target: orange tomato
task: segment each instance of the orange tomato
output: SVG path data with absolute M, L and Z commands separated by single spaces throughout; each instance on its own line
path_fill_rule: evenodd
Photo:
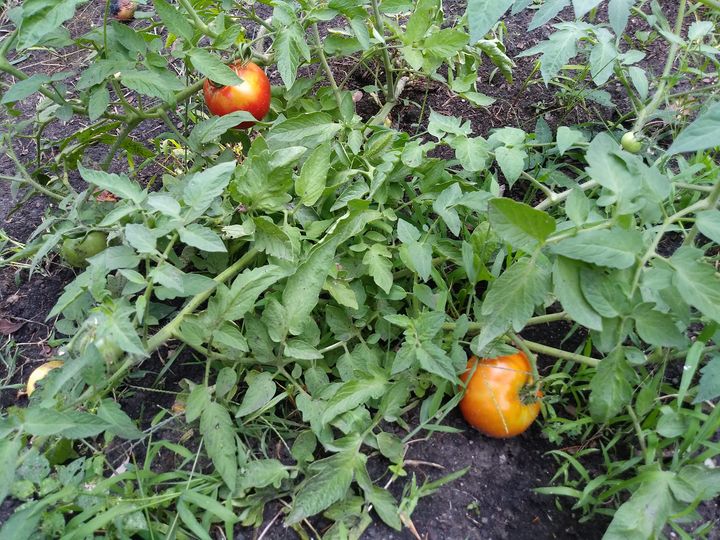
M 539 414 L 540 404 L 537 398 L 543 394 L 538 390 L 536 395 L 528 400 L 524 399 L 523 392 L 533 381 L 530 364 L 526 356 L 521 352 L 516 354 L 478 361 L 474 355 L 468 362 L 467 371 L 460 377 L 467 385 L 465 394 L 459 405 L 462 414 L 468 423 L 486 435 L 497 438 L 505 438 L 512 437 L 524 432 L 533 422 Z
M 262 68 L 252 62 L 244 62 L 238 61 L 228 66 L 244 81 L 240 84 L 229 86 L 219 86 L 206 79 L 203 89 L 205 101 L 211 113 L 221 116 L 238 111 L 246 111 L 252 114 L 257 120 L 261 120 L 268 113 L 270 106 L 271 90 L 269 80 Z M 252 126 L 255 122 L 242 122 L 236 127 L 245 128 Z

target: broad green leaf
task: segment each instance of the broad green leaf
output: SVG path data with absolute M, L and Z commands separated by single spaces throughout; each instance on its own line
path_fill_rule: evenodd
M 443 220 L 452 233 L 457 236 L 460 232 L 462 224 L 457 211 L 452 207 L 459 203 L 463 196 L 460 184 L 454 183 L 441 192 L 433 204 L 433 209 Z
M 189 176 L 183 190 L 183 200 L 190 207 L 186 212 L 186 223 L 193 221 L 202 215 L 210 206 L 216 197 L 220 196 L 225 190 L 235 169 L 236 165 L 234 161 L 221 163 Z
M 531 31 L 544 25 L 554 18 L 565 7 L 570 4 L 570 0 L 548 0 L 543 3 L 537 11 L 528 27 L 528 31 Z
M 720 322 L 720 281 L 713 266 L 701 260 L 704 252 L 692 247 L 680 247 L 670 259 L 670 263 L 674 269 L 673 283 L 685 301 L 716 322 Z
M 557 144 L 558 150 L 561 156 L 571 147 L 578 142 L 585 141 L 584 135 L 580 131 L 563 126 L 560 126 L 557 131 Z
M 162 21 L 169 31 L 178 36 L 183 38 L 188 42 L 192 41 L 194 32 L 192 25 L 187 19 L 176 7 L 171 5 L 165 0 L 154 0 L 153 4 L 157 13 Z
M 484 38 L 486 35 L 514 2 L 514 0 L 468 0 L 467 7 L 467 14 L 470 31 L 470 43 L 473 44 Z
M 391 255 L 386 246 L 381 244 L 374 244 L 371 248 L 365 252 L 362 261 L 368 268 L 368 272 L 375 282 L 386 294 L 390 292 L 393 282 Z
M 553 282 L 555 294 L 560 301 L 564 309 L 574 321 L 590 329 L 602 331 L 602 317 L 594 310 L 592 305 L 588 302 L 582 292 L 580 284 L 580 273 L 581 263 L 559 256 L 556 260 L 553 269 Z
M 343 384 L 327 404 L 322 416 L 322 422 L 325 424 L 331 422 L 334 418 L 363 404 L 372 398 L 380 398 L 383 394 L 387 385 L 387 381 L 377 377 L 365 377 L 351 380 Z
M 577 23 L 560 23 L 554 27 L 558 29 L 549 38 L 528 50 L 522 52 L 518 56 L 531 56 L 537 54 L 541 54 L 541 74 L 545 84 L 549 84 L 550 80 L 557 75 L 568 62 L 572 58 L 577 55 L 577 40 L 584 36 L 588 25 Z
M 617 36 L 623 35 L 629 19 L 631 9 L 635 4 L 637 0 L 610 0 L 608 7 L 608 17 L 613 30 Z
M 241 123 L 247 121 L 257 121 L 252 114 L 246 111 L 236 111 L 223 116 L 215 116 L 197 123 L 194 126 L 188 140 L 190 147 L 196 151 L 201 152 L 202 146 L 212 142 L 216 142 L 218 138 L 229 130 L 234 128 Z
M 720 356 L 714 355 L 710 361 L 700 370 L 701 374 L 696 397 L 695 395 L 694 403 L 714 400 L 720 396 Z
M 44 85 L 50 82 L 61 80 L 67 77 L 68 72 L 62 72 L 51 77 L 41 73 L 37 73 L 32 75 L 26 79 L 20 80 L 14 84 L 4 93 L 0 99 L 1 104 L 10 103 L 22 100 L 36 92 Z
M 633 387 L 632 383 L 636 378 L 633 370 L 629 365 L 624 355 L 622 347 L 617 347 L 613 352 L 601 361 L 590 383 L 590 392 L 589 407 L 593 420 L 599 423 L 605 423 L 619 414 L 630 402 L 632 398 Z
M 671 314 L 661 312 L 653 309 L 651 304 L 641 304 L 633 314 L 638 334 L 643 341 L 652 345 L 663 347 L 671 347 L 682 348 L 687 344 L 687 339 L 683 333 L 679 330 Z
M 451 359 L 440 347 L 429 341 L 424 341 L 415 348 L 415 355 L 422 369 L 430 373 L 437 375 L 454 384 L 458 382 L 458 378 Z
M 280 488 L 282 481 L 289 477 L 288 469 L 279 461 L 275 459 L 259 459 L 261 460 L 252 461 L 246 465 L 240 478 L 240 483 L 237 489 L 246 490 L 254 488 L 261 488 L 269 486 Z M 310 432 L 303 432 L 312 434 Z
M 183 499 L 178 499 L 176 506 L 177 515 L 184 524 L 195 536 L 201 540 L 212 540 L 212 538 L 206 529 L 200 523 L 193 512 L 189 508 Z
M 663 471 L 658 471 L 652 473 L 639 487 L 627 501 L 621 505 L 615 513 L 613 519 L 604 535 L 602 540 L 646 540 L 650 538 L 659 538 L 665 524 L 671 513 L 674 513 L 675 506 L 670 486 L 674 473 Z
M 132 69 L 121 72 L 121 82 L 124 86 L 141 94 L 151 97 L 161 99 L 168 103 L 174 102 L 175 98 L 174 92 L 182 90 L 184 86 L 174 73 L 167 70 L 163 71 L 139 70 Z
M 141 438 L 143 434 L 137 427 L 131 418 L 122 410 L 117 402 L 109 399 L 104 399 L 101 403 L 97 411 L 97 416 L 106 421 L 108 426 L 106 430 L 124 439 L 132 440 Z
M 25 0 L 21 5 L 20 13 L 15 15 L 19 21 L 17 42 L 14 47 L 19 51 L 29 48 L 39 43 L 48 35 L 52 33 L 66 21 L 73 17 L 77 5 L 84 3 L 85 0 Z
M 500 146 L 495 151 L 495 158 L 508 184 L 512 186 L 522 173 L 524 169 L 524 164 L 527 154 L 523 149 L 512 147 Z
M 476 137 L 472 138 L 463 135 L 456 137 L 452 140 L 451 145 L 455 150 L 456 156 L 465 170 L 475 172 L 485 170 L 489 153 L 489 147 L 486 140 L 481 137 Z
M 696 217 L 696 224 L 701 233 L 716 243 L 720 244 L 720 211 L 713 209 L 714 210 L 709 210 L 698 213 Z
M 15 479 L 16 464 L 21 446 L 21 441 L 20 437 L 7 437 L 0 440 L 0 461 L 3 465 L 0 469 L 0 505 L 4 501 Z
M 534 258 L 527 257 L 520 259 L 491 283 L 487 294 L 483 302 L 481 312 L 487 324 L 483 328 L 479 342 L 475 344 L 481 348 L 511 328 L 516 331 L 520 331 L 533 314 L 535 306 L 543 302 L 550 288 L 550 263 L 544 256 L 540 255 Z
M 219 286 L 216 296 L 212 297 L 208 305 L 208 313 L 214 321 L 221 322 L 228 320 L 235 321 L 241 319 L 254 305 L 258 298 L 266 289 L 285 276 L 285 271 L 274 265 L 267 265 L 262 267 L 246 270 L 237 277 L 230 288 Z
M 575 13 L 576 18 L 580 19 L 591 10 L 601 3 L 602 0 L 573 0 L 573 6 Z
M 206 450 L 216 469 L 230 490 L 234 491 L 237 478 L 238 460 L 234 426 L 233 422 L 227 410 L 217 402 L 209 402 L 201 413 L 200 432 L 204 439 Z
M 355 449 L 348 451 L 342 452 L 314 463 L 310 466 L 307 476 L 295 494 L 291 510 L 285 521 L 286 525 L 292 525 L 321 512 L 336 502 L 343 499 L 346 495 L 354 476 L 353 471 L 355 463 L 358 459 Z
M 330 162 L 332 148 L 329 143 L 324 143 L 316 148 L 308 157 L 303 165 L 299 175 L 295 183 L 295 188 L 297 195 L 301 197 L 301 202 L 307 206 L 311 206 L 316 203 L 325 189 Z
M 644 201 L 636 202 L 635 199 L 641 195 L 643 185 L 638 180 L 635 174 L 631 173 L 625 161 L 617 154 L 618 144 L 608 133 L 603 132 L 596 136 L 591 142 L 586 155 L 586 159 L 589 165 L 586 169 L 590 177 L 610 192 L 599 199 L 597 203 L 601 206 L 617 204 L 619 213 L 626 214 L 635 212 L 643 205 Z
M 299 145 L 312 148 L 331 140 L 340 129 L 341 125 L 333 122 L 331 116 L 323 112 L 311 112 L 292 117 L 273 126 L 267 138 L 268 144 L 273 148 L 280 148 L 290 145 Z
M 554 252 L 569 258 L 592 263 L 602 266 L 621 269 L 628 268 L 635 264 L 638 255 L 644 247 L 642 236 L 638 231 L 622 229 L 618 227 L 611 229 L 604 229 L 580 232 L 575 236 L 562 240 L 551 247 Z
M 146 197 L 146 194 L 138 184 L 131 181 L 126 175 L 120 175 L 87 169 L 78 163 L 78 170 L 85 181 L 110 192 L 121 198 L 130 200 L 139 205 Z
M 197 223 L 191 223 L 185 227 L 177 229 L 181 240 L 181 241 L 188 245 L 199 249 L 206 252 L 228 252 L 220 237 L 212 230 Z
M 613 35 L 607 30 L 599 27 L 595 32 L 598 41 L 592 48 L 589 58 L 592 79 L 594 83 L 598 86 L 605 84 L 613 74 L 616 60 L 619 54 L 614 42 Z
M 554 232 L 556 227 L 554 219 L 547 213 L 533 208 L 523 203 L 507 198 L 495 198 L 489 202 L 489 219 L 494 231 L 515 249 L 531 252 L 544 243 L 548 236 Z
M 439 9 L 440 5 L 439 0 L 418 0 L 415 4 L 413 12 L 408 21 L 402 38 L 405 43 L 412 43 L 421 40 L 426 34 L 432 25 L 434 13 Z
M 720 103 L 715 103 L 702 113 L 688 126 L 679 135 L 667 151 L 667 156 L 685 152 L 692 152 L 716 147 L 720 146 Z
M 124 232 L 126 241 L 139 253 L 155 253 L 157 238 L 155 234 L 143 224 L 135 223 L 130 223 L 125 226 Z
M 302 360 L 318 360 L 323 358 L 323 355 L 314 347 L 305 341 L 298 339 L 291 339 L 286 342 L 284 350 L 284 355 L 287 357 Z
M 274 397 L 276 390 L 276 384 L 272 379 L 272 375 L 267 372 L 262 372 L 247 378 L 248 388 L 245 392 L 243 399 L 235 415 L 237 418 L 245 416 L 255 412 L 264 406 Z
M 40 436 L 61 435 L 73 439 L 77 439 L 95 436 L 107 429 L 109 425 L 105 420 L 88 412 L 74 411 L 60 412 L 54 409 L 42 409 L 33 407 L 26 410 L 23 422 L 23 429 L 31 435 Z
M 400 531 L 402 527 L 402 523 L 400 517 L 400 512 L 396 501 L 390 492 L 373 484 L 368 474 L 364 464 L 358 463 L 355 470 L 355 477 L 358 484 L 364 492 L 366 500 L 373 505 L 374 510 L 387 525 L 396 530 Z M 385 435 L 385 433 L 380 433 L 378 437 Z
M 423 46 L 425 52 L 444 59 L 450 58 L 455 55 L 467 45 L 468 41 L 468 35 L 455 28 L 446 28 L 434 32 L 424 39 Z
M 188 51 L 188 56 L 192 62 L 193 66 L 203 75 L 212 81 L 221 85 L 228 85 L 230 86 L 242 84 L 242 79 L 233 70 L 222 62 L 218 56 L 212 54 L 205 49 L 195 48 Z
M 185 411 L 186 421 L 189 423 L 194 421 L 200 417 L 202 413 L 209 404 L 211 400 L 210 388 L 202 385 L 198 385 L 193 388 L 188 397 L 186 404 Z

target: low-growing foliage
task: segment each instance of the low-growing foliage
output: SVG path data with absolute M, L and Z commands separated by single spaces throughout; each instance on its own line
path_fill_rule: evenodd
M 0 531 L 1 538 L 59 536 L 212 538 L 215 528 L 231 539 L 238 525 L 260 527 L 270 502 L 303 537 L 359 538 L 376 517 L 393 529 L 414 528 L 411 515 L 419 500 L 465 471 L 422 485 L 405 468 L 406 445 L 420 432 L 453 431 L 441 422 L 462 398 L 460 377 L 471 354 L 489 358 L 520 349 L 531 361 L 532 377 L 544 392 L 544 431 L 551 441 L 578 440 L 579 452 L 558 451 L 557 485 L 540 491 L 574 499 L 576 509 L 613 515 L 605 538 L 659 537 L 667 524 L 687 538 L 699 504 L 720 494 L 716 436 L 720 423 L 720 358 L 717 353 L 720 295 L 718 272 L 720 106 L 717 102 L 717 2 L 680 0 L 673 24 L 655 1 L 471 0 L 459 20 L 446 20 L 439 1 L 274 2 L 267 18 L 253 2 L 158 0 L 141 5 L 131 26 L 112 20 L 108 1 L 102 24 L 75 38 L 63 26 L 83 1 L 29 0 L 8 11 L 12 29 L 0 40 L 0 71 L 14 78 L 1 97 L 9 116 L 0 143 L 17 170 L 8 179 L 19 204 L 38 192 L 55 204 L 25 246 L 3 237 L 4 262 L 31 276 L 47 258 L 63 256 L 77 271 L 48 315 L 62 366 L 49 372 L 27 402 L 4 410 L 0 419 L 0 501 L 10 496 L 21 503 Z M 540 82 L 573 94 L 571 102 L 612 103 L 608 82 L 622 84 L 630 107 L 619 121 L 552 127 L 540 118 L 532 133 L 511 125 L 477 136 L 468 120 L 422 109 L 415 134 L 395 129 L 389 119 L 407 86 L 424 77 L 478 108 L 494 101 L 477 89 L 478 66 L 487 61 L 509 81 L 515 64 L 506 54 L 498 21 L 507 10 L 536 9 L 530 28 L 546 25 L 572 3 L 575 20 L 554 24 L 549 38 L 519 56 L 538 55 Z M 269 114 L 246 132 L 235 127 L 255 119 L 247 112 L 210 116 L 197 97 L 206 77 L 219 86 L 238 84 L 237 74 L 225 65 L 239 58 L 277 67 Z M 175 405 L 151 418 L 131 417 L 126 406 L 145 363 L 161 359 L 167 369 L 195 360 L 203 372 L 163 391 L 175 394 Z M 376 66 L 378 113 L 365 119 L 357 113 L 353 94 L 332 71 L 337 56 Z M 665 68 L 659 79 L 641 68 L 646 44 L 625 33 L 630 15 L 641 19 L 668 47 Z M 571 351 L 522 338 L 525 327 L 569 320 L 583 345 Z M 55 74 L 25 73 L 22 60 L 30 53 L 72 49 L 86 62 Z M 83 127 L 67 139 L 54 140 L 44 135 L 47 125 L 79 118 Z M 37 155 L 23 161 L 12 146 L 18 137 L 34 139 Z M 167 130 L 142 143 L 131 138 L 153 123 Z M 601 453 L 601 473 L 590 472 L 583 458 Z M 38 93 L 43 97 L 31 116 L 19 105 Z M 160 451 L 173 454 L 172 471 L 155 465 Z M 162 430 L 179 424 L 188 436 L 168 439 Z M 537 355 L 557 361 L 547 371 L 537 369 Z M 401 480 L 405 486 L 399 500 L 387 488 Z M 714 71 L 714 86 L 701 83 L 705 71 Z M 322 532 L 314 529 L 318 514 L 328 519 Z

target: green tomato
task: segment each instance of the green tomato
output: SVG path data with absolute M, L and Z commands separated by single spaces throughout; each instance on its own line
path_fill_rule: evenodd
M 631 153 L 636 154 L 640 152 L 642 148 L 642 143 L 636 139 L 634 132 L 626 132 L 621 139 L 621 144 L 623 149 Z
M 107 246 L 107 234 L 100 231 L 94 231 L 89 233 L 84 238 L 66 238 L 63 243 L 61 250 L 61 254 L 67 263 L 75 267 L 86 267 L 87 259 L 103 251 Z

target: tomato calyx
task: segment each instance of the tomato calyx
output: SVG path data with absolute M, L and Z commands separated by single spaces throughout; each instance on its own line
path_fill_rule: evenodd
M 540 382 L 534 383 L 531 382 L 522 387 L 518 393 L 521 402 L 525 405 L 531 405 L 540 402 L 542 399 L 541 384 Z

